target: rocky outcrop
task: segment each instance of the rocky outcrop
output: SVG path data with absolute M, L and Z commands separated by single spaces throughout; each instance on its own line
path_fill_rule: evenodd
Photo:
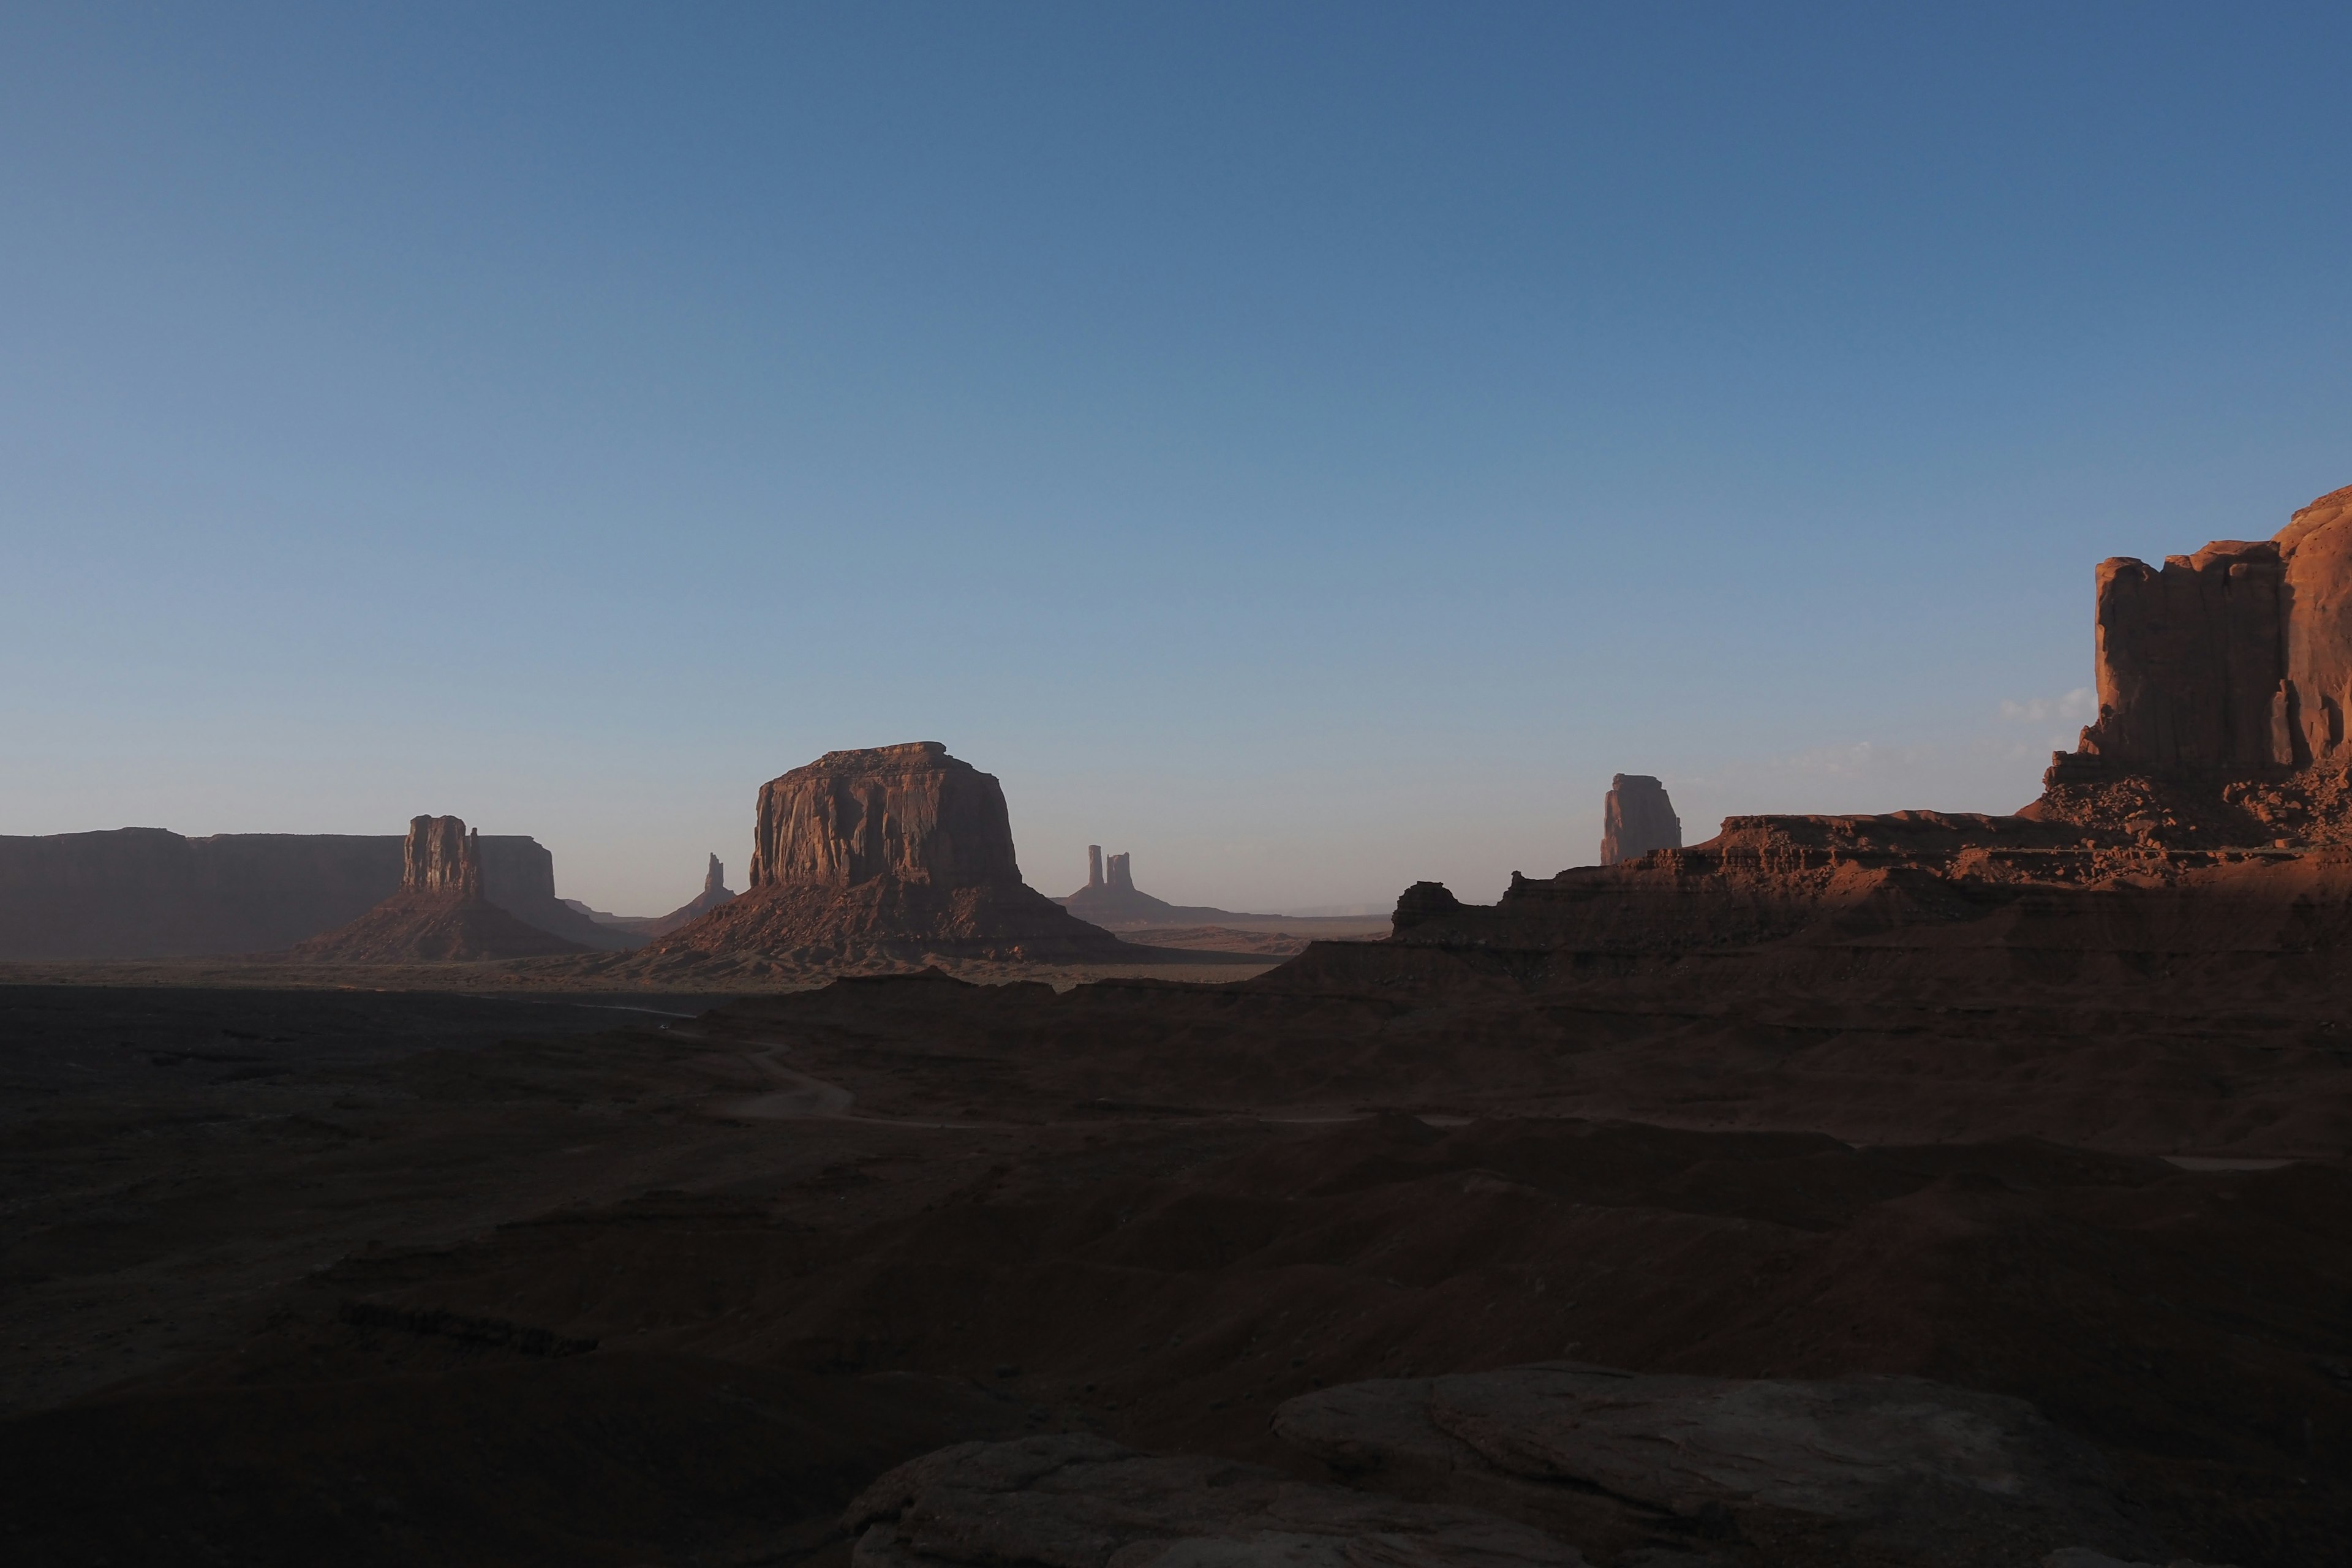
M 2352 701 L 2352 487 L 2305 506 L 2270 541 L 2219 541 L 2190 555 L 2168 556 L 2160 569 L 2128 557 L 2104 561 L 2095 572 L 2098 719 L 2083 731 L 2078 752 L 2055 758 L 2051 783 L 2080 784 L 2120 773 L 2233 777 L 2352 761 L 2345 747 L 2345 710 Z
M 885 878 L 950 889 L 1021 885 L 1004 798 L 998 780 L 948 754 L 942 743 L 928 742 L 829 753 L 764 784 L 759 794 L 750 890 L 773 887 L 851 887 Z
M 419 816 L 413 819 L 403 848 L 403 893 L 447 894 L 464 902 L 479 902 L 483 900 L 482 856 L 478 830 L 469 834 L 461 819 L 454 816 Z
M 842 1519 L 854 1538 L 852 1568 L 898 1568 L 993 1563 L 1085 1568 L 1368 1568 L 1379 1564 L 1415 1564 L 1426 1568 L 1580 1568 L 1584 1560 L 1574 1548 L 1538 1530 L 1476 1509 L 1414 1502 L 1289 1479 L 1271 1469 L 1202 1455 L 1145 1455 L 1090 1434 L 1060 1434 L 1003 1443 L 964 1443 L 899 1466 L 871 1485 Z
M 590 949 L 527 923 L 485 899 L 481 840 L 456 816 L 414 817 L 403 847 L 403 879 L 398 890 L 351 923 L 296 944 L 290 954 L 303 963 L 404 963 L 478 961 L 581 953 Z
M 1654 850 L 1682 847 L 1681 826 L 1661 781 L 1653 776 L 1615 774 L 1604 801 L 1604 828 L 1598 862 L 1604 867 L 1639 858 Z
M 1988 991 L 2011 999 L 2040 985 L 2070 994 L 2086 985 L 2115 985 L 2130 994 L 2158 977 L 2186 987 L 2318 989 L 2352 982 L 2352 850 L 2162 847 L 2132 831 L 2021 816 L 1900 811 L 1877 816 L 1728 817 L 1716 839 L 1614 866 L 1579 868 L 1538 879 L 1516 875 L 1495 904 L 1465 904 L 1438 883 L 1418 883 L 1399 899 L 1387 942 L 1353 947 L 1318 943 L 1293 964 L 1286 984 L 1419 987 L 1486 976 L 1544 989 L 1647 973 L 1700 988 L 1885 983 L 1915 999 L 1937 987 L 1957 1005 Z
M 2052 1550 L 2087 1548 L 2131 1555 L 2155 1545 L 2113 1506 L 2116 1479 L 2095 1450 L 2053 1427 L 2025 1402 L 1910 1377 L 1853 1376 L 1826 1381 L 1647 1375 L 1562 1362 L 1458 1375 L 1349 1384 L 1290 1399 L 1275 1413 L 1276 1433 L 1353 1483 L 1433 1501 L 1480 1507 L 1542 1525 L 1613 1560 L 1627 1552 L 1680 1550 L 1740 1561 L 1868 1562 L 1885 1565 L 2038 1562 Z
M 191 838 L 157 827 L 40 837 L 0 837 L 0 960 L 142 959 L 276 952 L 352 921 L 401 889 L 405 840 L 400 835 L 224 835 Z M 484 836 L 479 839 L 483 896 L 525 922 L 592 946 L 630 948 L 642 939 L 629 932 L 596 932 L 592 922 L 555 900 L 551 856 L 543 845 L 522 836 Z
M 746 894 L 655 941 L 653 955 L 746 956 L 817 965 L 865 959 L 913 961 L 933 956 L 1064 961 L 1132 957 L 1134 951 L 1030 889 L 1021 879 L 1003 792 L 997 779 L 949 754 L 938 742 L 830 752 L 763 785 L 758 796 L 754 855 Z

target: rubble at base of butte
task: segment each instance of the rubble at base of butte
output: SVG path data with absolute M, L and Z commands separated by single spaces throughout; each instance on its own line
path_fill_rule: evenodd
M 457 816 L 418 816 L 412 820 L 404 846 L 402 888 L 352 923 L 296 944 L 291 955 L 304 961 L 394 963 L 490 960 L 583 953 L 591 950 L 529 924 L 488 901 L 483 893 L 481 840 Z
M 653 963 L 702 955 L 835 965 L 845 960 L 912 961 L 938 957 L 1066 962 L 1132 958 L 1137 951 L 1024 885 L 1019 872 L 1003 790 L 995 778 L 949 754 L 940 742 L 835 752 L 770 782 L 760 792 L 753 858 L 746 893 L 649 945 L 644 956 Z
M 1604 801 L 1604 829 L 1598 863 L 1604 867 L 1639 858 L 1654 850 L 1682 847 L 1681 826 L 1661 781 L 1653 776 L 1615 774 Z

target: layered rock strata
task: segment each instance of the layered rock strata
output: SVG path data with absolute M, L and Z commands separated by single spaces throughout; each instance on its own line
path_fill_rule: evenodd
M 1319 943 L 1256 984 L 1319 993 L 1348 988 L 1402 994 L 1492 984 L 1548 992 L 1640 984 L 1695 996 L 1787 994 L 1896 998 L 1904 1007 L 2017 1007 L 2032 995 L 2060 1005 L 2091 994 L 2190 997 L 2319 995 L 2352 983 L 2352 850 L 2159 847 L 2126 832 L 2025 817 L 1906 811 L 1879 816 L 1729 817 L 1717 839 L 1612 867 L 1573 868 L 1547 879 L 1517 876 L 1494 904 L 1465 903 L 1438 883 L 1417 884 L 1400 898 L 1384 943 Z
M 654 955 L 736 955 L 814 963 L 867 958 L 910 960 L 938 956 L 1062 961 L 1132 957 L 1135 951 L 1028 888 L 1021 879 L 1003 791 L 995 778 L 949 754 L 938 742 L 830 752 L 763 785 L 758 796 L 754 853 L 746 893 L 653 943 Z
M 1609 866 L 1634 859 L 1658 849 L 1682 847 L 1682 829 L 1662 782 L 1654 776 L 1615 774 L 1604 800 L 1604 829 L 1600 850 L 1600 865 Z
M 403 879 L 399 889 L 352 922 L 295 945 L 291 954 L 300 961 L 369 963 L 461 962 L 581 953 L 590 949 L 529 924 L 488 901 L 483 893 L 483 859 L 480 837 L 455 816 L 414 817 L 403 847 Z

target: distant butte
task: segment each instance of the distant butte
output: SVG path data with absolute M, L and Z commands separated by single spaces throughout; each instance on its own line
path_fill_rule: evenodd
M 1134 960 L 1139 952 L 1066 911 L 1023 882 L 999 781 L 948 753 L 941 742 L 923 742 L 834 752 L 769 782 L 759 793 L 754 851 L 747 892 L 650 944 L 648 959 L 691 955 L 751 957 L 821 964 L 857 959 L 909 960 L 945 957 L 1060 962 Z
M 526 923 L 488 901 L 483 891 L 481 841 L 457 816 L 414 817 L 404 847 L 403 880 L 399 890 L 350 924 L 297 944 L 292 955 L 306 962 L 418 963 L 491 960 L 581 953 L 591 950 Z
M 1599 863 L 1604 867 L 1639 858 L 1654 850 L 1682 847 L 1681 826 L 1661 781 L 1653 776 L 1620 774 L 1614 776 L 1604 800 L 1604 828 Z

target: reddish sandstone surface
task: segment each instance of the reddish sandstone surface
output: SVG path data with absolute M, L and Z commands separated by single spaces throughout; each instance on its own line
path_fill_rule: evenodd
M 2352 753 L 2345 749 L 2345 710 L 2352 700 L 2352 486 L 2303 507 L 2271 540 L 2213 542 L 2193 554 L 2170 556 L 2159 569 L 2131 558 L 2110 559 L 2096 570 L 2098 719 L 2084 730 L 2079 750 L 2060 759 L 2053 781 L 2090 782 L 2133 773 L 2201 779 L 2238 778 L 2317 766 L 2340 773 Z

